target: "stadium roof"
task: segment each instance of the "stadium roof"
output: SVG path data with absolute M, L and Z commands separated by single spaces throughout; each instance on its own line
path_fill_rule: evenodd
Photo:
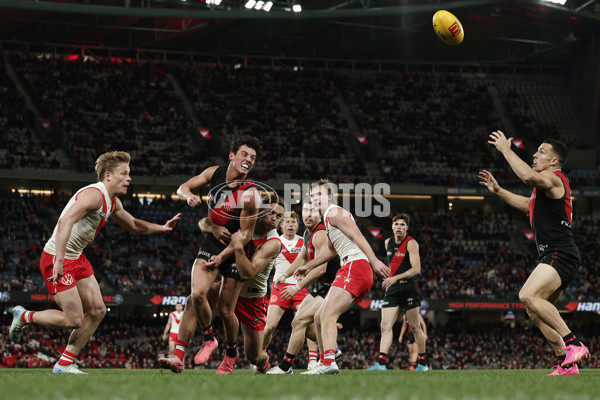
M 559 65 L 587 46 L 593 46 L 595 37 L 600 30 L 600 0 L 570 0 L 563 6 L 539 0 L 522 1 L 464 0 L 275 0 L 271 11 L 244 8 L 247 0 L 222 0 L 218 6 L 214 0 L 58 0 L 52 1 L 0 0 L 0 40 L 4 49 L 24 44 L 43 46 L 93 46 L 98 48 L 139 49 L 156 49 L 222 55 L 274 56 L 284 58 L 346 59 L 376 61 L 548 65 Z M 461 20 L 465 31 L 465 41 L 459 47 L 450 47 L 438 40 L 432 28 L 432 14 L 439 9 L 450 10 Z M 285 11 L 295 4 L 301 4 L 302 12 Z

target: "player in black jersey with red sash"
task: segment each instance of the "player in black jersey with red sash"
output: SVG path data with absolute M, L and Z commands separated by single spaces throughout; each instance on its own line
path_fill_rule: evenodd
M 414 335 L 418 350 L 418 360 L 417 371 L 428 371 L 426 352 L 426 338 L 419 322 L 419 314 L 420 298 L 416 280 L 417 276 L 421 273 L 421 268 L 418 243 L 415 239 L 407 234 L 411 218 L 406 214 L 397 214 L 392 221 L 392 230 L 394 234 L 391 238 L 386 239 L 385 243 L 390 271 L 390 276 L 383 281 L 382 286 L 386 290 L 382 307 L 381 334 L 380 351 L 377 363 L 367 369 L 370 370 L 387 370 L 387 355 L 393 341 L 393 326 L 397 319 L 401 308 L 405 310 L 406 318 Z
M 300 290 L 316 280 L 317 284 L 313 290 L 306 297 L 300 305 L 292 322 L 292 331 L 286 353 L 282 358 L 282 362 L 269 370 L 266 374 L 282 374 L 289 373 L 295 358 L 303 345 L 305 337 L 318 342 L 320 354 L 324 355 L 323 343 L 320 337 L 320 333 L 314 328 L 314 316 L 322 305 L 337 272 L 340 268 L 340 261 L 338 255 L 328 262 L 310 271 L 308 275 L 294 286 L 288 286 L 282 293 L 282 297 L 290 298 L 297 294 Z M 288 276 L 292 276 L 298 267 L 314 259 L 316 254 L 323 250 L 327 245 L 327 237 L 325 226 L 322 222 L 320 212 L 309 203 L 304 203 L 302 213 L 303 222 L 307 229 L 304 234 L 304 242 L 302 251 L 285 273 L 274 282 L 276 286 L 284 282 Z M 309 371 L 317 366 L 316 360 L 313 364 L 309 364 Z
M 581 258 L 572 236 L 572 212 L 571 191 L 568 180 L 561 170 L 567 158 L 568 150 L 564 143 L 554 140 L 545 140 L 533 156 L 533 167 L 530 167 L 511 150 L 511 138 L 507 139 L 501 131 L 491 133 L 489 143 L 502 153 L 517 176 L 526 184 L 534 188 L 530 197 L 519 196 L 502 188 L 490 172 L 483 170 L 479 173 L 479 182 L 505 202 L 515 208 L 529 214 L 531 225 L 534 233 L 539 256 L 538 263 L 528 278 L 519 294 L 519 298 L 527 308 L 527 312 L 542 332 L 555 352 L 559 361 L 550 375 L 579 375 L 577 363 L 590 355 L 587 347 L 580 342 L 570 330 L 554 305 L 564 289 L 573 278 L 581 264 Z
M 210 184 L 211 188 L 209 195 L 209 215 L 213 228 L 213 234 L 201 233 L 200 238 L 200 248 L 192 270 L 191 294 L 185 306 L 174 355 L 159 359 L 160 365 L 175 372 L 181 372 L 184 367 L 184 358 L 187 347 L 196 329 L 196 322 L 200 325 L 204 340 L 201 350 L 196 356 L 194 361 L 198 364 L 206 362 L 218 344 L 214 336 L 212 326 L 212 311 L 206 296 L 220 271 L 223 276 L 223 281 L 218 301 L 219 314 L 223 321 L 227 342 L 226 356 L 233 358 L 237 356 L 237 342 L 239 323 L 235 315 L 235 305 L 242 284 L 236 269 L 232 268 L 233 258 L 228 260 L 234 253 L 233 246 L 228 245 L 232 234 L 241 229 L 248 232 L 247 240 L 252 237 L 261 201 L 258 191 L 251 180 L 246 178 L 262 149 L 262 141 L 251 136 L 236 137 L 230 146 L 229 161 L 228 166 L 216 166 L 210 167 L 181 185 L 177 192 L 180 198 L 186 201 L 191 208 L 201 205 L 201 198 L 192 192 Z

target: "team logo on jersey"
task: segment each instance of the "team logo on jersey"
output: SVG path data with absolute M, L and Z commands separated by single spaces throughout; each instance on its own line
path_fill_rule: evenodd
M 394 253 L 392 251 L 388 251 L 387 254 L 388 258 L 389 257 Z
M 208 196 L 210 200 L 208 205 L 209 215 L 215 213 L 218 217 L 222 218 L 238 220 L 251 219 L 259 218 L 271 212 L 271 207 L 261 207 L 259 212 L 256 216 L 240 217 L 240 211 L 244 208 L 244 204 L 239 199 L 242 193 L 237 193 L 228 185 L 242 186 L 247 180 L 238 180 L 230 182 L 224 182 L 214 187 L 209 191 Z M 276 191 L 267 184 L 253 180 L 252 183 L 261 194 L 266 193 L 270 194 L 270 203 L 276 203 L 279 198 Z
M 277 295 L 272 295 L 270 299 L 270 302 L 276 302 L 278 298 Z
M 73 276 L 70 274 L 65 274 L 60 280 L 62 284 L 67 286 L 73 284 L 74 280 Z

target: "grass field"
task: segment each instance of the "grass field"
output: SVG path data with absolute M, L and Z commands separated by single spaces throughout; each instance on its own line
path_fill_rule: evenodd
M 232 376 L 216 376 L 214 370 L 187 370 L 180 374 L 157 370 L 87 370 L 88 375 L 53 375 L 49 369 L 1 369 L 0 374 L 0 400 L 25 399 L 42 399 L 46 400 L 83 399 L 114 400 L 119 399 L 146 400 L 157 399 L 171 400 L 196 399 L 259 399 L 263 400 L 332 399 L 426 400 L 431 399 L 494 399 L 577 400 L 600 399 L 600 370 L 582 370 L 580 376 L 546 377 L 547 370 L 507 370 L 429 371 L 425 373 L 395 370 L 381 372 L 353 370 L 342 370 L 338 376 L 301 376 L 297 370 L 294 375 L 269 375 L 255 376 L 248 370 L 235 371 Z

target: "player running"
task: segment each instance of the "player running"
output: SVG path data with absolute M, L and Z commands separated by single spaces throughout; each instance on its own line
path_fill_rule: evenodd
M 267 324 L 264 332 L 265 338 L 263 348 L 268 348 L 275 330 L 285 312 L 289 309 L 296 313 L 299 306 L 308 294 L 306 287 L 295 286 L 299 283 L 293 276 L 288 275 L 283 279 L 283 283 L 279 285 L 275 285 L 279 278 L 283 276 L 290 266 L 297 258 L 303 247 L 304 239 L 297 234 L 299 226 L 299 216 L 293 211 L 289 212 L 285 212 L 280 224 L 282 232 L 280 239 L 282 246 L 282 250 L 275 260 L 274 270 L 275 271 L 267 316 Z M 290 292 L 295 291 L 292 297 L 283 297 L 282 292 L 291 286 Z
M 234 252 L 233 247 L 227 244 L 232 232 L 242 229 L 249 232 L 247 240 L 249 240 L 256 224 L 256 218 L 261 203 L 259 194 L 252 180 L 247 177 L 262 149 L 262 142 L 253 136 L 241 136 L 233 140 L 230 146 L 229 161 L 228 166 L 214 166 L 206 169 L 180 186 L 176 193 L 192 207 L 200 206 L 201 198 L 192 192 L 209 184 L 211 188 L 209 199 L 209 217 L 215 228 L 216 235 L 202 233 L 200 239 L 200 248 L 192 269 L 191 296 L 186 303 L 174 354 L 159 360 L 160 365 L 175 372 L 181 372 L 184 368 L 184 355 L 198 323 L 204 338 L 202 349 L 195 359 L 197 365 L 206 362 L 219 343 L 214 336 L 212 325 L 212 312 L 207 295 L 220 272 L 223 279 L 218 301 L 219 315 L 223 321 L 226 337 L 226 353 L 228 357 L 236 357 L 239 323 L 234 312 L 237 296 L 242 286 L 236 267 L 228 260 Z
M 322 306 L 315 317 L 316 329 L 321 332 L 323 347 L 325 349 L 322 366 L 310 372 L 317 374 L 339 374 L 339 369 L 335 361 L 335 348 L 337 336 L 337 320 L 342 313 L 349 309 L 353 302 L 359 302 L 369 291 L 373 282 L 373 270 L 385 279 L 389 276 L 389 268 L 377 258 L 367 241 L 358 228 L 352 215 L 347 211 L 333 203 L 333 187 L 328 180 L 320 180 L 311 184 L 310 194 L 311 202 L 323 215 L 328 238 L 327 246 L 322 253 L 296 271 L 296 276 L 303 276 L 316 267 L 332 259 L 337 253 L 341 260 L 342 267 L 338 272 Z
M 305 278 L 298 282 L 297 286 L 288 286 L 280 295 L 285 298 L 290 298 L 300 290 L 317 280 L 317 286 L 305 298 L 301 304 L 292 322 L 292 331 L 286 352 L 280 364 L 270 369 L 266 374 L 283 374 L 290 373 L 295 359 L 303 344 L 305 337 L 317 339 L 321 356 L 325 355 L 322 344 L 321 334 L 314 329 L 314 317 L 323 303 L 337 272 L 340 268 L 339 257 L 335 256 L 326 264 L 320 265 L 309 272 Z M 302 213 L 303 222 L 307 229 L 304 234 L 304 245 L 300 254 L 289 268 L 274 281 L 274 287 L 280 286 L 286 280 L 287 276 L 292 276 L 298 267 L 312 260 L 326 248 L 328 239 L 324 225 L 321 221 L 321 214 L 309 203 L 304 203 Z M 309 363 L 308 368 L 310 372 L 320 365 L 315 355 L 309 347 Z
M 266 324 L 268 301 L 267 297 L 268 281 L 275 259 L 281 251 L 281 244 L 276 229 L 283 215 L 283 206 L 276 202 L 267 202 L 263 205 L 270 208 L 269 212 L 264 214 L 258 219 L 252 240 L 245 246 L 247 232 L 238 231 L 231 236 L 231 243 L 235 251 L 235 259 L 240 276 L 244 282 L 235 307 L 235 313 L 241 324 L 246 358 L 255 366 L 255 373 L 264 373 L 268 366 L 268 356 L 262 347 L 264 339 L 264 329 Z M 232 374 L 237 355 L 234 357 L 226 356 L 217 370 L 217 374 Z
M 127 152 L 113 151 L 101 155 L 96 161 L 95 166 L 98 182 L 79 189 L 66 205 L 59 218 L 52 235 L 45 246 L 40 259 L 40 270 L 47 286 L 48 291 L 62 310 L 27 311 L 21 306 L 16 306 L 13 310 L 13 319 L 9 331 L 9 338 L 16 342 L 20 340 L 23 329 L 29 324 L 33 323 L 56 329 L 73 329 L 66 348 L 53 368 L 53 373 L 86 374 L 79 370 L 75 362 L 77 356 L 96 330 L 106 313 L 106 309 L 98 283 L 91 265 L 83 253 L 84 248 L 92 241 L 111 216 L 122 227 L 131 232 L 145 235 L 169 232 L 175 227 L 180 217 L 179 213 L 163 225 L 159 225 L 135 218 L 125 210 L 118 196 L 126 194 L 130 183 L 130 156 Z
M 501 187 L 491 173 L 485 170 L 479 172 L 480 183 L 506 203 L 515 208 L 529 214 L 530 223 L 533 230 L 538 250 L 538 263 L 526 281 L 519 294 L 519 299 L 527 308 L 527 312 L 545 337 L 557 355 L 558 361 L 550 375 L 580 375 L 577 364 L 583 359 L 589 357 L 589 350 L 570 330 L 554 305 L 568 284 L 574 277 L 581 265 L 581 256 L 572 236 L 572 207 L 571 190 L 568 179 L 561 170 L 567 158 L 568 150 L 564 143 L 554 140 L 545 140 L 534 155 L 532 168 L 511 150 L 511 138 L 506 138 L 503 132 L 495 131 L 489 135 L 489 141 L 505 158 L 516 175 L 526 184 L 534 188 L 530 197 L 517 195 Z

